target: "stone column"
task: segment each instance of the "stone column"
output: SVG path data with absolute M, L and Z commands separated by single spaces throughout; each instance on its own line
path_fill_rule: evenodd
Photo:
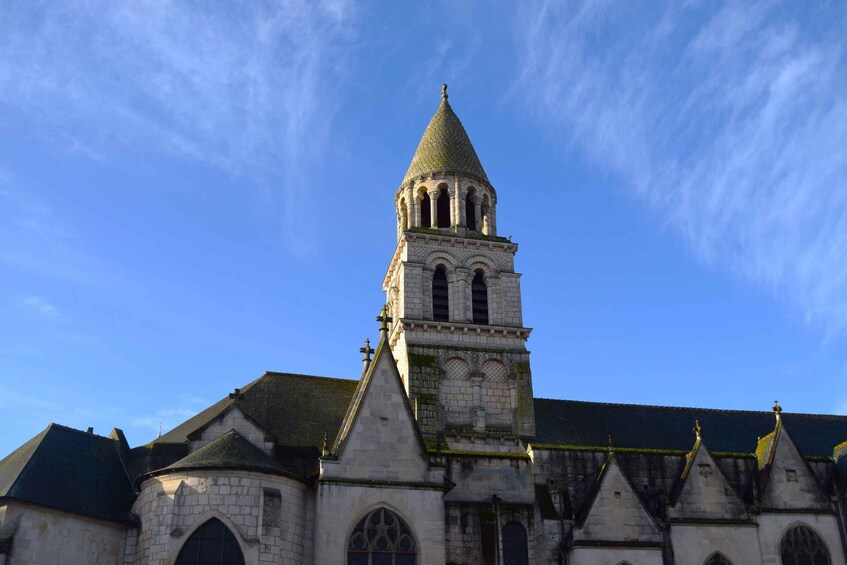
M 417 206 L 414 198 L 414 194 L 413 190 L 411 186 L 408 186 L 404 192 L 408 210 L 407 214 L 408 218 L 408 228 L 417 227 L 419 222 L 415 219 L 416 214 L 416 210 Z
M 483 231 L 483 222 L 481 208 L 482 199 L 477 193 L 473 199 L 474 208 L 475 226 L 475 231 L 482 233 Z
M 426 191 L 430 198 L 431 222 L 431 226 L 425 226 L 427 227 L 438 228 L 437 207 L 437 202 L 440 191 L 436 188 Z
M 470 372 L 473 389 L 473 397 L 472 424 L 475 431 L 480 432 L 484 432 L 486 426 L 485 409 L 482 405 L 481 390 L 481 386 L 485 376 L 482 371 L 474 371 Z
M 458 192 L 455 187 L 449 187 L 447 190 L 450 206 L 449 204 L 450 216 L 450 226 L 452 227 L 458 225 L 458 203 L 457 198 Z
M 456 270 L 456 287 L 455 298 L 456 306 L 454 319 L 461 322 L 472 322 L 472 317 L 469 309 L 470 285 L 472 274 L 469 268 L 459 267 Z

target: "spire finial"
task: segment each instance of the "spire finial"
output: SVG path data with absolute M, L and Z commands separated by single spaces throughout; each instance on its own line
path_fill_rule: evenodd
M 324 433 L 323 440 L 321 452 L 323 457 L 325 457 L 329 454 L 328 443 L 328 433 Z
M 773 411 L 778 422 L 781 418 L 782 407 L 779 404 L 778 400 L 775 400 L 774 403 Z
M 608 449 L 609 453 L 613 452 L 615 446 L 612 434 L 610 433 L 609 432 L 607 441 L 608 445 Z
M 364 354 L 363 361 L 366 362 L 370 362 L 371 358 L 370 356 L 374 353 L 374 349 L 370 348 L 370 340 L 366 338 L 364 347 L 360 348 L 359 351 Z
M 702 435 L 702 428 L 699 423 L 699 420 L 695 420 L 695 424 L 693 430 L 695 432 L 697 441 L 698 440 L 700 440 Z
M 447 101 L 448 97 L 447 90 L 447 84 L 442 82 L 442 86 L 441 97 L 443 101 Z
M 380 322 L 380 331 L 388 333 L 388 325 L 392 322 L 392 318 L 388 314 L 388 306 L 389 305 L 385 304 L 382 309 L 379 316 L 377 316 L 376 321 Z

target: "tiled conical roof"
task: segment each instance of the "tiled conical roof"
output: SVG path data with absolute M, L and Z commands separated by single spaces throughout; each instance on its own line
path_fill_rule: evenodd
M 427 127 L 420 142 L 402 184 L 412 179 L 435 172 L 456 173 L 474 177 L 487 183 L 488 179 L 463 125 L 447 101 L 446 84 L 442 91 L 442 101 Z

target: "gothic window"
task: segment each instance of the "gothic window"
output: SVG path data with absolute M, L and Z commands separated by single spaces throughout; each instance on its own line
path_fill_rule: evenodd
M 477 220 L 475 214 L 475 208 L 473 194 L 468 194 L 466 198 L 465 208 L 466 212 L 466 225 L 469 230 L 477 230 Z
M 502 530 L 503 542 L 503 565 L 528 565 L 527 534 L 524 526 L 515 520 L 504 525 Z
M 428 228 L 431 227 L 431 209 L 430 198 L 428 194 L 424 193 L 422 198 L 420 202 L 420 218 L 421 222 L 420 227 Z
M 810 528 L 801 524 L 793 527 L 787 531 L 782 540 L 780 545 L 781 565 L 831 565 L 829 553 L 822 539 Z
M 489 324 L 488 307 L 488 296 L 486 284 L 484 278 L 484 273 L 481 271 L 477 271 L 472 281 L 472 304 L 473 322 L 477 324 Z
M 433 319 L 437 321 L 449 321 L 449 294 L 447 277 L 446 273 L 446 269 L 442 264 L 436 267 L 432 282 L 432 297 Z
M 176 565 L 245 565 L 245 560 L 237 541 L 231 531 L 218 518 L 212 518 L 206 522 L 191 535 L 183 546 L 176 560 Z
M 731 561 L 725 556 L 719 552 L 714 552 L 704 563 L 704 565 L 733 565 Z
M 450 209 L 450 197 L 446 188 L 441 188 L 439 191 L 436 205 L 437 207 L 437 223 L 439 228 L 447 228 L 451 226 Z
M 391 511 L 385 508 L 378 508 L 361 519 L 355 527 L 349 539 L 347 554 L 347 565 L 416 565 L 416 546 L 411 531 L 404 521 Z

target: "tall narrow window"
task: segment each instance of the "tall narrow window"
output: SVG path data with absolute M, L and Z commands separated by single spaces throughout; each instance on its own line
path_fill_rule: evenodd
M 482 565 L 496 565 L 498 560 L 497 555 L 498 550 L 497 546 L 498 542 L 497 537 L 497 525 L 495 516 L 492 512 L 481 510 L 479 515 L 480 519 L 480 524 L 481 560 Z
M 444 188 L 440 189 L 437 201 L 437 222 L 439 228 L 447 228 L 451 226 L 450 209 L 450 200 L 448 190 Z
M 502 530 L 503 542 L 503 565 L 528 565 L 528 558 L 527 535 L 525 528 L 518 522 L 513 521 L 504 525 Z
M 468 194 L 466 198 L 465 208 L 466 212 L 466 224 L 468 229 L 476 231 L 477 229 L 477 220 L 475 214 L 475 206 L 473 196 L 472 194 Z
M 780 544 L 781 565 L 831 565 L 829 553 L 822 539 L 810 527 L 800 524 L 787 531 Z
M 489 324 L 487 287 L 484 279 L 484 275 L 482 271 L 477 271 L 472 281 L 472 304 L 473 322 L 477 324 Z
M 183 546 L 176 560 L 176 565 L 245 565 L 245 560 L 237 541 L 231 531 L 218 518 L 212 518 L 206 522 L 191 535 Z
M 348 542 L 347 559 L 347 565 L 416 565 L 416 545 L 410 529 L 405 522 L 387 508 L 378 508 L 367 515 L 359 521 L 353 530 Z
M 428 194 L 424 193 L 423 197 L 420 202 L 420 214 L 421 222 L 420 227 L 428 228 L 431 227 L 431 209 L 430 198 Z
M 443 265 L 438 265 L 435 271 L 432 282 L 432 293 L 433 319 L 437 321 L 449 321 L 449 293 L 446 269 Z

